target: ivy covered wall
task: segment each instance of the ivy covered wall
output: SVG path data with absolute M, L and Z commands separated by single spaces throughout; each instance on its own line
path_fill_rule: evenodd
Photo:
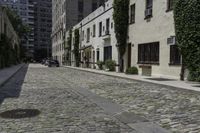
M 200 81 L 200 0 L 176 0 L 175 5 L 174 13 L 175 25 L 177 41 L 179 47 L 183 58 L 184 63 L 188 69 L 190 73 L 189 76 L 189 80 L 198 81 Z

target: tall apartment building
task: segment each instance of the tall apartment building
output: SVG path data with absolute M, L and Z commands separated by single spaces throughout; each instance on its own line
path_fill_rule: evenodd
M 34 39 L 34 45 L 35 55 L 35 59 L 39 60 L 46 57 L 51 57 L 51 44 L 52 46 L 51 40 L 52 22 L 52 0 L 34 0 L 34 18 L 35 16 L 34 23 L 34 34 L 35 32 Z
M 27 39 L 25 38 L 22 39 L 22 45 L 25 47 L 26 51 L 26 56 L 32 58 L 34 53 L 34 1 L 30 0 L 0 0 L 0 5 L 8 7 L 17 13 L 22 19 L 22 21 L 26 24 L 28 24 L 31 30 L 31 31 L 27 37 Z
M 66 36 L 66 31 L 70 29 L 73 26 L 82 20 L 82 19 L 95 10 L 104 3 L 105 0 L 65 0 L 61 1 L 57 0 L 53 0 L 52 3 L 53 18 L 52 31 L 52 53 L 53 58 L 59 60 L 60 63 L 62 64 L 64 56 L 64 43 Z

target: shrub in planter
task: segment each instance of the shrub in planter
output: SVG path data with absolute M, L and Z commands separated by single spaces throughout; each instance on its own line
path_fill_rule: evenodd
M 138 71 L 137 67 L 130 67 L 126 70 L 126 74 L 138 74 Z
M 104 70 L 103 69 L 104 62 L 100 61 L 98 61 L 97 64 L 100 70 Z
M 105 63 L 106 70 L 107 69 L 110 71 L 115 71 L 116 63 L 115 61 L 111 60 L 106 60 Z

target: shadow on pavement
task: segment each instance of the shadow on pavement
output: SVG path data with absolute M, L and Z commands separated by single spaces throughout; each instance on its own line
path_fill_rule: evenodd
M 28 69 L 28 64 L 24 66 L 5 84 L 3 85 L 5 86 L 0 87 L 0 107 L 1 105 L 6 98 L 17 98 L 21 95 L 20 94 L 24 80 Z

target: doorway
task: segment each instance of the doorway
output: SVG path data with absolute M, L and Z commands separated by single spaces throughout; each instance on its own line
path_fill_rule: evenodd
M 131 67 L 131 62 L 132 48 L 132 44 L 130 42 L 128 45 L 128 62 L 127 66 L 128 68 Z

